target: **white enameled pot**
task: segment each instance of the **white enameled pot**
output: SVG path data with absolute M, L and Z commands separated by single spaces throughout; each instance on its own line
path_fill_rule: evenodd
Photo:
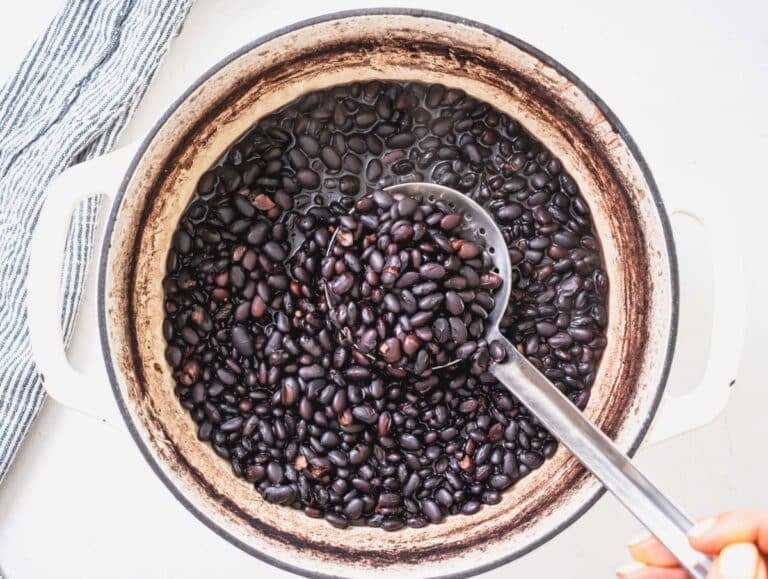
M 209 71 L 166 112 L 143 142 L 68 169 L 51 186 L 34 235 L 29 280 L 29 318 L 33 350 L 46 386 L 53 399 L 105 420 L 124 421 L 141 452 L 175 497 L 215 532 L 258 558 L 305 575 L 422 577 L 473 574 L 518 557 L 556 534 L 588 509 L 602 492 L 599 484 L 564 449 L 504 494 L 503 501 L 470 517 L 450 517 L 444 524 L 389 533 L 360 526 L 341 531 L 299 512 L 266 503 L 207 446 L 197 441 L 193 422 L 174 396 L 172 374 L 164 358 L 162 277 L 172 233 L 201 176 L 237 137 L 264 115 L 308 91 L 340 83 L 378 78 L 438 82 L 462 89 L 518 119 L 554 153 L 577 182 L 590 208 L 604 251 L 610 285 L 608 343 L 586 413 L 627 453 L 636 450 L 656 415 L 650 438 L 662 439 L 707 423 L 724 407 L 740 353 L 743 314 L 727 305 L 743 303 L 739 258 L 712 244 L 716 283 L 711 355 L 701 385 L 677 399 L 662 395 L 675 343 L 678 310 L 677 267 L 668 217 L 646 164 L 624 128 L 602 101 L 571 73 L 536 49 L 496 29 L 451 16 L 415 11 L 379 10 L 342 13 L 304 22 L 252 42 Z M 59 320 L 59 280 L 65 236 L 72 210 L 81 199 L 93 194 L 103 194 L 112 204 L 105 232 L 99 238 L 98 319 L 80 319 L 80 326 L 99 326 L 103 361 L 94 342 L 93 366 L 84 373 L 72 368 L 66 357 Z M 679 208 L 707 223 L 706 208 Z M 727 222 L 717 220 L 720 234 Z

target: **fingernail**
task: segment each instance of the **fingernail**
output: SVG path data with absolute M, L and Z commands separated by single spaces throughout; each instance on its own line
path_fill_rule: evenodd
M 623 566 L 616 570 L 616 574 L 619 579 L 625 577 L 638 570 L 642 569 L 647 566 L 642 563 L 634 561 Z
M 688 532 L 688 537 L 700 537 L 708 531 L 714 526 L 716 519 L 713 517 L 704 519 L 696 523 Z
M 718 559 L 718 567 L 720 575 L 723 579 L 753 579 L 756 572 L 759 554 L 754 544 L 748 543 L 735 543 L 724 548 L 721 552 Z
M 638 535 L 632 539 L 627 543 L 627 546 L 631 548 L 632 547 L 636 546 L 642 543 L 650 538 L 650 535 L 647 533 L 645 533 L 641 535 Z

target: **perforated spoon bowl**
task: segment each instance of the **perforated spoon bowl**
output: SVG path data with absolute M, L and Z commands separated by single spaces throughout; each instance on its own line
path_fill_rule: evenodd
M 462 225 L 463 230 L 483 242 L 504 282 L 495 297 L 495 304 L 486 321 L 486 339 L 489 343 L 494 340 L 502 341 L 507 351 L 506 360 L 491 367 L 491 372 L 585 467 L 591 471 L 612 494 L 655 536 L 661 541 L 694 579 L 705 579 L 712 562 L 710 558 L 696 551 L 689 545 L 686 534 L 693 525 L 692 521 L 652 484 L 603 432 L 585 418 L 583 414 L 531 363 L 500 333 L 499 324 L 508 303 L 511 291 L 510 276 L 512 268 L 503 234 L 488 212 L 469 197 L 448 187 L 426 183 L 396 184 L 385 189 L 389 192 L 400 192 L 424 202 L 434 202 L 441 200 L 463 216 Z

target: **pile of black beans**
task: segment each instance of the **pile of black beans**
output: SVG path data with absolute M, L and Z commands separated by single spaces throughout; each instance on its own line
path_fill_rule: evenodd
M 552 436 L 486 371 L 492 360 L 503 358 L 504 350 L 483 340 L 483 320 L 501 283 L 510 285 L 511 297 L 500 326 L 505 336 L 580 408 L 585 408 L 605 344 L 607 280 L 586 203 L 557 158 L 510 117 L 459 90 L 437 85 L 376 81 L 334 87 L 309 94 L 261 120 L 202 179 L 174 234 L 164 281 L 166 357 L 177 383 L 176 394 L 197 425 L 198 436 L 230 463 L 235 474 L 250 480 L 267 501 L 300 509 L 335 526 L 367 525 L 389 530 L 438 523 L 450 514 L 472 514 L 501 500 L 501 492 L 538 467 L 557 450 Z M 498 280 L 481 248 L 450 229 L 451 213 L 447 208 L 420 206 L 382 191 L 388 184 L 432 181 L 464 192 L 491 212 L 504 234 L 513 268 L 510 279 Z
M 413 383 L 415 388 L 426 391 L 438 384 L 439 378 L 433 372 L 464 361 L 472 375 L 479 376 L 488 370 L 491 354 L 485 339 L 485 322 L 495 304 L 493 294 L 502 284 L 502 278 L 495 272 L 492 257 L 479 239 L 464 227 L 464 217 L 442 201 L 422 203 L 404 194 L 377 190 L 358 199 L 352 212 L 338 219 L 327 255 L 321 261 L 319 283 L 327 299 L 330 322 L 337 328 L 337 342 L 348 345 L 365 355 L 373 367 L 351 366 L 344 371 L 344 377 L 369 379 L 376 369 L 396 378 L 419 377 L 425 379 Z M 312 285 L 312 278 L 303 266 L 309 256 L 303 250 L 292 265 L 292 275 Z M 507 355 L 499 341 L 491 349 L 498 361 Z M 317 344 L 313 353 L 320 357 L 323 349 Z M 347 350 L 338 349 L 342 357 Z

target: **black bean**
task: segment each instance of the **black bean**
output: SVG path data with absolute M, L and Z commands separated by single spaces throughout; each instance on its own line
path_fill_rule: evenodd
M 333 280 L 330 285 L 331 289 L 338 295 L 344 294 L 349 291 L 352 287 L 354 283 L 354 277 L 348 273 L 344 273 Z
M 448 321 L 449 323 L 451 339 L 457 344 L 463 344 L 467 339 L 467 328 L 463 321 L 459 317 L 451 316 Z
M 579 342 L 586 343 L 591 342 L 594 337 L 594 333 L 593 330 L 587 327 L 573 327 L 568 330 L 568 334 L 575 340 Z
M 347 519 L 343 516 L 331 512 L 327 512 L 324 516 L 325 520 L 333 526 L 340 529 L 344 529 L 348 527 L 349 524 Z
M 419 280 L 420 276 L 418 272 L 410 271 L 404 273 L 400 276 L 394 286 L 399 289 L 411 287 L 415 282 Z
M 409 147 L 415 143 L 415 136 L 411 133 L 406 132 L 393 135 L 387 138 L 386 142 L 389 147 L 396 148 L 405 148 Z
M 192 249 L 192 240 L 191 236 L 182 230 L 178 230 L 174 236 L 174 248 L 179 252 L 183 254 L 189 253 Z
M 278 484 L 282 481 L 284 477 L 284 473 L 283 469 L 281 465 L 275 462 L 271 462 L 266 466 L 266 471 L 267 477 L 272 484 Z
M 265 221 L 258 221 L 249 231 L 247 237 L 247 241 L 252 245 L 260 246 L 266 239 L 271 226 Z
M 297 171 L 296 176 L 300 184 L 305 188 L 309 190 L 313 190 L 318 188 L 321 182 L 320 177 L 317 173 L 312 170 L 307 168 L 304 168 Z
M 208 171 L 203 174 L 198 182 L 197 189 L 199 194 L 206 195 L 213 192 L 216 182 L 216 176 L 213 171 Z
M 507 350 L 504 344 L 499 340 L 493 340 L 489 346 L 489 353 L 492 359 L 498 362 L 504 361 L 507 356 Z
M 445 295 L 446 309 L 454 316 L 458 316 L 462 314 L 465 306 L 463 301 L 455 291 L 448 291 Z
M 229 370 L 225 368 L 219 368 L 216 372 L 217 378 L 223 383 L 227 385 L 233 385 L 237 382 L 237 378 L 235 374 Z
M 415 436 L 405 433 L 400 436 L 399 440 L 400 444 L 404 449 L 409 450 L 417 450 L 422 447 L 421 443 Z
M 413 326 L 417 327 L 426 325 L 430 323 L 433 317 L 433 313 L 429 311 L 421 311 L 409 317 L 410 322 Z
M 467 359 L 477 350 L 478 346 L 476 342 L 465 342 L 458 347 L 455 351 L 455 357 L 459 359 Z
M 431 128 L 432 133 L 440 137 L 444 136 L 448 134 L 452 127 L 452 119 L 445 117 L 433 121 Z
M 288 378 L 283 381 L 281 392 L 281 402 L 283 406 L 292 406 L 298 400 L 300 393 L 300 387 L 297 381 L 293 378 Z
M 448 321 L 444 318 L 438 318 L 434 323 L 432 327 L 433 332 L 435 337 L 438 343 L 443 343 L 447 341 L 450 337 L 451 333 L 451 329 Z
M 342 160 L 339 154 L 330 146 L 327 146 L 322 148 L 320 152 L 320 157 L 327 167 L 332 171 L 337 171 L 341 168 Z
M 296 493 L 293 487 L 289 485 L 284 485 L 280 486 L 270 486 L 265 489 L 264 493 L 264 497 L 268 502 L 278 504 L 290 504 L 294 500 Z
M 390 363 L 393 363 L 397 361 L 401 358 L 401 342 L 395 337 L 388 338 L 380 345 L 379 350 L 385 360 Z
M 460 246 L 458 252 L 458 256 L 462 259 L 468 260 L 478 256 L 482 252 L 482 248 L 479 244 L 472 242 L 468 241 L 464 241 Z
M 468 515 L 474 514 L 478 512 L 482 506 L 480 502 L 474 500 L 470 500 L 463 504 L 463 505 L 460 509 L 461 514 Z
M 450 508 L 454 503 L 453 494 L 443 487 L 440 487 L 434 494 L 435 501 L 439 504 L 446 508 Z
M 355 118 L 355 124 L 359 127 L 364 129 L 369 127 L 376 122 L 376 115 L 374 111 L 368 109 L 366 110 L 362 110 L 358 112 Z
M 243 418 L 239 416 L 232 418 L 220 425 L 219 427 L 222 432 L 234 432 L 240 429 L 243 422 Z
M 359 519 L 362 515 L 364 510 L 365 505 L 363 501 L 359 498 L 353 498 L 345 505 L 344 510 L 344 514 L 348 519 L 353 520 Z
M 419 270 L 420 275 L 424 278 L 433 280 L 442 279 L 446 274 L 446 270 L 441 264 L 433 262 L 429 262 L 431 263 L 424 264 Z
M 551 347 L 556 348 L 562 348 L 569 347 L 573 342 L 573 338 L 567 333 L 563 332 L 559 332 L 549 337 L 548 342 Z
M 325 373 L 324 369 L 318 364 L 314 364 L 307 366 L 302 366 L 298 371 L 299 376 L 303 379 L 308 380 L 322 377 Z
M 358 178 L 354 176 L 350 175 L 344 175 L 340 180 L 339 185 L 339 189 L 342 194 L 347 195 L 354 195 L 358 193 L 360 188 L 360 182 Z
M 265 315 L 267 307 L 264 301 L 261 297 L 257 295 L 253 299 L 249 305 L 249 310 L 251 315 L 257 319 L 262 317 Z M 244 321 L 244 319 L 240 319 L 240 316 L 238 316 L 239 321 Z M 244 302 L 244 305 L 248 305 L 248 302 Z
M 357 406 L 352 409 L 352 413 L 355 418 L 360 421 L 369 424 L 375 424 L 378 420 L 378 416 L 373 408 L 365 404 Z
M 350 366 L 344 373 L 345 377 L 351 380 L 356 380 L 363 381 L 370 378 L 370 371 L 366 367 L 360 366 Z
M 403 217 L 410 217 L 418 207 L 417 202 L 413 198 L 409 197 L 405 197 L 398 202 L 397 207 L 399 214 Z
M 250 336 L 245 328 L 239 324 L 232 327 L 231 333 L 231 337 L 233 345 L 238 351 L 238 352 L 244 356 L 252 356 L 254 352 L 252 341 Z
M 381 525 L 382 530 L 391 532 L 396 531 L 402 528 L 406 524 L 401 519 L 392 517 L 384 520 Z
M 530 468 L 536 468 L 543 463 L 543 459 L 538 453 L 528 451 L 524 451 L 519 454 L 519 461 Z
M 357 344 L 357 348 L 361 351 L 365 353 L 369 352 L 376 347 L 377 337 L 377 333 L 375 329 L 369 329 L 361 335 Z
M 396 507 L 400 505 L 402 500 L 399 494 L 388 492 L 384 492 L 379 495 L 378 502 L 379 508 L 392 508 Z
M 285 249 L 278 243 L 274 241 L 269 241 L 262 246 L 263 252 L 273 261 L 278 262 L 284 260 L 287 256 Z
M 429 87 L 427 92 L 426 101 L 426 105 L 431 108 L 437 108 L 441 103 L 445 94 L 445 86 L 438 84 L 434 84 Z
M 181 350 L 177 347 L 173 346 L 169 346 L 166 350 L 166 359 L 170 365 L 174 368 L 178 368 L 182 361 L 183 357 Z
M 501 475 L 495 475 L 490 478 L 490 485 L 494 488 L 498 490 L 502 490 L 508 487 L 512 484 L 512 479 L 508 476 L 503 474 Z
M 414 235 L 414 227 L 409 223 L 401 223 L 394 228 L 392 232 L 392 240 L 396 243 L 401 243 L 413 239 Z
M 383 171 L 383 167 L 381 163 L 378 159 L 373 159 L 368 162 L 366 170 L 365 175 L 366 180 L 374 183 L 378 181 L 381 176 Z
M 418 303 L 418 307 L 423 310 L 433 310 L 439 306 L 446 299 L 445 295 L 438 293 L 430 294 L 419 299 Z
M 502 463 L 502 469 L 503 473 L 511 479 L 516 479 L 519 475 L 518 463 L 516 458 L 512 452 L 509 451 L 505 453 Z M 514 422 L 510 423 L 514 425 Z M 506 433 L 505 436 L 506 439 Z
M 443 518 L 443 514 L 440 508 L 437 503 L 428 499 L 426 499 L 421 501 L 420 505 L 423 513 L 427 516 L 432 523 L 438 523 L 442 522 Z
M 386 120 L 391 118 L 393 111 L 393 106 L 392 101 L 386 94 L 382 94 L 377 99 L 375 108 L 378 116 Z
M 415 296 L 419 296 L 419 297 L 435 292 L 439 287 L 437 283 L 431 281 L 416 285 L 412 288 L 412 292 Z
M 429 355 L 426 350 L 421 349 L 417 354 L 415 361 L 413 365 L 413 373 L 417 375 L 421 375 L 427 370 L 429 363 Z

